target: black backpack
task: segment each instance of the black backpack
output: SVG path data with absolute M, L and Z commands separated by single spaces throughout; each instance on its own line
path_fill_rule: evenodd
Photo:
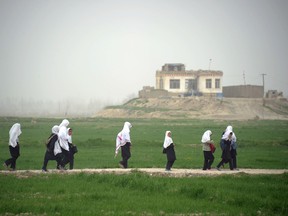
M 56 136 L 58 139 L 57 134 L 51 134 L 49 138 L 47 140 L 45 144 L 48 151 L 52 152 L 54 149 L 55 143 L 56 139 L 55 141 Z

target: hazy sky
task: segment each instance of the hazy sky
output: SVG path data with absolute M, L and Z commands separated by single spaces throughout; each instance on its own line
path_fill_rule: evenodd
M 68 98 L 89 100 L 93 99 L 120 102 L 134 94 L 136 97 L 144 85 L 155 86 L 155 72 L 160 69 L 166 63 L 184 63 L 189 70 L 208 69 L 211 59 L 211 70 L 220 70 L 224 72 L 223 81 L 223 86 L 244 84 L 243 72 L 245 72 L 246 84 L 262 85 L 262 78 L 261 74 L 265 73 L 265 90 L 274 89 L 284 92 L 286 98 L 288 93 L 288 0 L 282 0 L 97 0 L 0 0 L 0 99 L 11 98 L 27 98 L 49 100 L 64 100 Z

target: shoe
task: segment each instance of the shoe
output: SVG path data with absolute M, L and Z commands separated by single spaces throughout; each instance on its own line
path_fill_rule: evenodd
M 234 168 L 235 171 L 239 171 L 239 169 L 238 168 Z
M 58 170 L 62 170 L 60 171 L 67 170 L 66 168 L 60 165 L 59 165 L 55 168 Z
M 5 169 L 8 169 L 8 167 L 6 163 L 4 161 L 3 166 Z
M 64 166 L 65 167 L 61 166 L 60 166 L 60 170 L 65 170 L 63 171 L 69 170 Z
M 170 172 L 172 170 L 170 169 L 165 169 L 165 171 Z
M 121 168 L 125 168 L 123 164 L 119 163 L 119 167 Z
M 42 172 L 48 172 L 48 170 L 47 169 L 43 169 L 42 167 Z
M 222 170 L 218 167 L 215 168 L 219 171 L 220 171 Z

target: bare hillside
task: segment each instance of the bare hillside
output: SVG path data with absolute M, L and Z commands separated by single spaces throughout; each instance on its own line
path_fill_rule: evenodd
M 190 97 L 188 98 L 164 98 L 166 99 L 152 98 L 146 99 L 140 98 L 134 99 L 121 106 L 115 106 L 107 107 L 103 110 L 99 111 L 95 116 L 99 117 L 124 118 L 149 118 L 172 119 L 185 119 L 189 118 L 198 119 L 229 119 L 234 120 L 261 119 L 288 119 L 288 103 L 286 99 L 265 99 L 231 98 L 225 98 L 221 99 L 202 97 Z

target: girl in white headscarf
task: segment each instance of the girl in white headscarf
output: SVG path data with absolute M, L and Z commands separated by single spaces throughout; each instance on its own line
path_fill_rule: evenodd
M 59 132 L 58 137 L 59 135 L 59 143 L 61 148 L 67 151 L 69 151 L 68 139 L 67 128 L 69 124 L 69 121 L 66 119 L 64 119 L 59 126 Z
M 213 140 L 211 140 L 211 136 L 212 134 L 211 130 L 206 130 L 202 136 L 201 142 L 203 146 L 204 161 L 203 170 L 210 170 L 211 168 L 212 163 L 213 165 L 214 158 L 213 154 L 211 150 L 210 144 L 214 144 Z
M 222 158 L 218 165 L 217 164 L 217 168 L 220 172 L 221 169 L 219 168 L 225 164 L 225 163 L 229 163 L 230 170 L 233 170 L 233 167 L 231 153 L 231 144 L 233 133 L 232 131 L 228 130 L 227 130 L 223 133 L 221 141 L 222 154 L 221 157 Z
M 62 160 L 61 153 L 62 153 L 58 140 L 59 127 L 58 125 L 54 125 L 52 128 L 52 134 L 51 134 L 46 142 L 46 151 L 42 168 L 43 173 L 44 172 L 48 172 L 47 167 L 49 159 L 50 160 L 56 160 L 57 162 L 57 169 L 62 169 L 61 162 L 62 164 Z M 56 155 L 55 153 L 56 151 Z
M 73 170 L 74 162 L 74 154 L 78 152 L 77 146 L 72 143 L 72 135 L 73 131 L 72 128 L 68 128 L 67 131 L 68 139 L 69 151 L 71 155 L 70 156 L 70 169 L 72 168 Z
M 130 132 L 130 128 L 132 127 L 131 123 L 125 121 L 122 131 L 117 134 L 116 140 L 116 144 L 115 157 L 116 157 L 120 148 L 121 148 L 122 161 L 119 162 L 119 166 L 123 168 L 128 168 L 128 160 L 131 156 L 131 154 L 130 150 L 132 143 L 131 145 Z
M 176 154 L 175 154 L 173 141 L 171 137 L 171 131 L 166 131 L 163 145 L 163 153 L 166 153 L 167 156 L 166 171 L 171 171 L 171 169 L 176 159 Z
M 237 153 L 236 148 L 237 150 L 237 145 L 236 141 L 237 139 L 235 133 L 233 131 L 233 127 L 230 125 L 229 124 L 224 132 L 223 131 L 221 142 L 221 147 L 223 151 L 225 148 L 225 144 L 224 140 L 227 140 L 228 137 L 231 132 L 232 132 L 230 148 L 231 159 L 232 163 L 233 169 L 238 170 L 237 167 L 237 158 L 236 160 Z
M 13 171 L 16 169 L 16 161 L 20 154 L 19 137 L 22 132 L 21 131 L 21 126 L 19 123 L 15 123 L 11 128 L 9 132 L 9 149 L 11 157 L 4 162 L 3 166 L 7 168 L 10 166 L 10 170 Z
M 69 124 L 69 121 L 66 119 L 65 118 L 59 126 L 59 131 L 58 138 L 62 153 L 64 158 L 63 159 L 62 164 L 65 165 L 69 163 L 70 163 L 70 169 L 73 169 L 74 161 L 72 157 L 74 156 L 70 153 L 70 152 L 68 140 L 69 139 L 67 131 L 67 128 Z

